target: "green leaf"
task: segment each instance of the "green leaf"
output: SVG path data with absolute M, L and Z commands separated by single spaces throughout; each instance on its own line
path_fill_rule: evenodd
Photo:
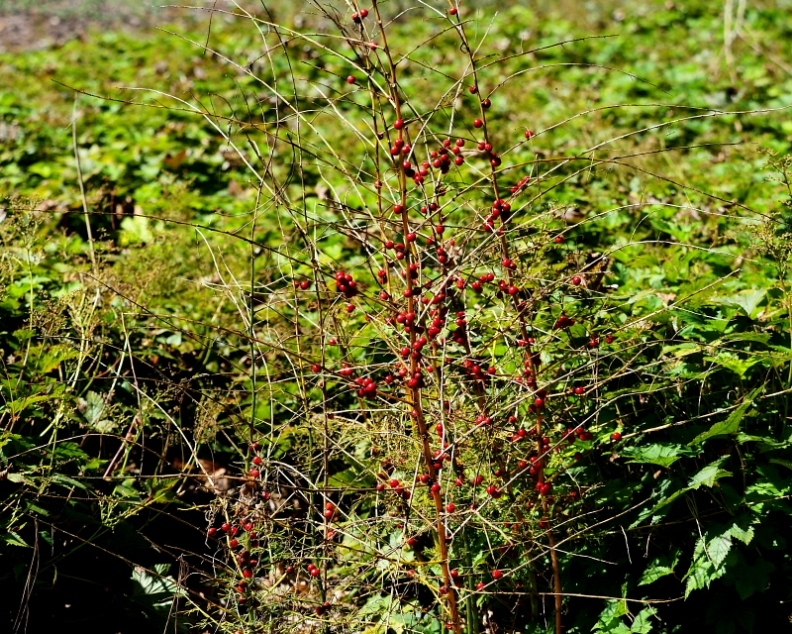
M 699 471 L 690 481 L 688 486 L 692 489 L 697 489 L 702 486 L 713 487 L 720 478 L 729 477 L 733 474 L 719 467 L 725 461 L 726 456 L 704 467 L 701 471 Z
M 638 584 L 639 586 L 648 585 L 661 578 L 669 575 L 674 574 L 674 569 L 678 562 L 678 557 L 674 557 L 673 561 L 669 564 L 666 563 L 660 560 L 653 561 L 645 570 Z
M 722 577 L 726 572 L 726 566 L 722 565 L 730 551 L 732 544 L 731 535 L 727 533 L 719 535 L 707 540 L 707 534 L 699 538 L 695 546 L 693 562 L 685 576 L 686 582 L 685 595 L 686 599 L 692 591 L 709 587 L 712 581 Z
M 755 365 L 763 362 L 763 359 L 759 357 L 744 358 L 732 352 L 726 351 L 721 351 L 715 356 L 708 356 L 704 357 L 704 361 L 718 365 L 737 374 L 739 377 L 743 377 L 748 370 Z
M 84 408 L 83 415 L 88 423 L 92 426 L 95 426 L 99 421 L 106 408 L 106 404 L 102 396 L 93 391 L 89 391 L 83 403 Z
M 636 634 L 648 634 L 652 631 L 653 627 L 650 621 L 651 618 L 656 616 L 657 610 L 650 606 L 640 611 L 636 616 L 630 628 L 630 632 Z
M 671 444 L 651 444 L 653 445 L 627 448 L 622 452 L 624 456 L 628 458 L 628 463 L 638 463 L 653 464 L 667 468 L 682 457 L 693 454 L 691 450 L 679 445 Z
M 127 246 L 149 244 L 155 240 L 151 230 L 149 219 L 143 216 L 135 215 L 125 217 L 121 223 L 121 229 L 119 239 L 120 246 Z
M 0 538 L 6 543 L 13 546 L 26 547 L 30 547 L 22 538 L 19 534 L 13 531 L 8 531 L 3 534 L 0 534 Z
M 754 290 L 746 289 L 730 297 L 717 299 L 718 303 L 735 306 L 739 307 L 746 316 L 752 319 L 756 316 L 758 307 L 765 297 L 767 293 L 767 289 L 760 289 Z
M 725 435 L 736 434 L 739 430 L 740 424 L 754 400 L 763 389 L 761 387 L 754 390 L 746 396 L 743 402 L 729 416 L 726 420 L 715 424 L 708 431 L 701 434 L 688 444 L 692 445 L 700 444 L 711 438 Z
M 787 460 L 778 458 L 771 458 L 770 457 L 769 462 L 774 464 L 778 464 L 792 470 L 792 461 Z
M 729 534 L 737 539 L 747 545 L 752 541 L 755 532 L 753 526 L 748 526 L 747 528 L 743 528 L 737 524 L 734 524 L 729 530 Z
M 727 534 L 715 536 L 710 541 L 706 543 L 706 552 L 715 568 L 720 567 L 732 547 L 732 540 L 731 535 L 727 533 Z

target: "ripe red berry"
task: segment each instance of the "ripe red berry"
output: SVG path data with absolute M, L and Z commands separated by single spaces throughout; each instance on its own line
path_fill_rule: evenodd
M 497 569 L 493 571 L 492 575 L 495 580 L 498 580 L 502 578 L 504 573 L 501 570 Z
M 456 508 L 455 504 L 453 503 L 449 503 L 446 509 L 448 513 L 452 513 L 455 512 Z
M 487 98 L 488 99 L 484 99 L 481 103 L 482 108 L 487 109 L 489 109 L 491 106 L 491 100 Z
M 535 133 L 531 130 L 526 130 L 525 134 L 525 138 L 528 139 L 530 139 L 534 137 L 535 135 Z
M 449 10 L 449 14 L 453 16 L 459 15 L 458 14 L 458 8 L 454 7 Z
M 619 432 L 614 432 L 611 437 L 613 441 L 617 441 L 621 440 L 622 436 L 623 435 Z
M 478 118 L 474 120 L 473 124 L 475 128 L 479 128 L 483 127 L 484 123 L 482 119 Z
M 352 85 L 357 83 L 357 79 L 355 76 L 351 75 L 347 77 L 347 83 L 352 84 Z
M 403 119 L 399 119 L 394 122 L 393 126 L 396 130 L 400 130 L 404 128 L 405 126 L 405 122 Z
M 479 590 L 479 591 L 484 589 L 486 585 L 484 582 L 480 582 L 476 585 L 476 589 Z
M 312 577 L 317 578 L 321 575 L 321 570 L 317 567 L 313 566 L 315 567 L 311 568 L 309 572 Z
M 581 284 L 582 280 L 582 279 L 579 275 L 575 275 L 571 280 L 572 284 L 577 286 Z
M 252 461 L 253 463 L 254 464 L 258 466 L 262 464 L 263 463 L 263 459 L 259 456 L 255 456 Z
M 473 85 L 472 84 L 469 88 L 469 92 L 472 94 L 476 94 L 478 93 L 478 89 L 477 86 Z

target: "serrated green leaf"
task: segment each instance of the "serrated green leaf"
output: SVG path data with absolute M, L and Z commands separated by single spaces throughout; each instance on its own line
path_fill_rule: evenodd
M 680 445 L 668 444 L 653 444 L 653 445 L 628 448 L 622 452 L 624 456 L 628 458 L 629 463 L 637 463 L 654 464 L 663 467 L 668 467 L 681 458 L 687 455 L 694 453 L 689 449 Z
M 22 547 L 30 547 L 22 538 L 19 534 L 13 531 L 8 531 L 4 534 L 0 534 L 0 538 L 6 543 L 10 545 Z
M 719 436 L 735 434 L 739 431 L 740 424 L 746 413 L 753 403 L 754 399 L 760 394 L 763 388 L 760 387 L 754 390 L 744 398 L 743 402 L 733 411 L 726 420 L 715 424 L 708 431 L 701 434 L 688 444 L 695 445 L 700 444 L 711 438 Z
M 732 539 L 729 533 L 722 535 L 718 535 L 714 537 L 706 543 L 706 552 L 711 562 L 715 568 L 719 568 L 728 554 L 732 546 Z
M 652 617 L 656 616 L 657 612 L 655 608 L 648 606 L 640 611 L 636 616 L 630 628 L 630 632 L 634 634 L 648 634 L 652 631 L 653 627 L 650 621 Z
M 754 529 L 751 525 L 746 528 L 743 528 L 736 524 L 729 529 L 729 534 L 740 541 L 747 545 L 751 542 L 754 536 Z
M 733 473 L 720 468 L 720 466 L 726 458 L 724 457 L 710 464 L 705 467 L 691 478 L 688 486 L 692 489 L 697 489 L 702 486 L 706 486 L 712 488 L 716 484 L 719 479 L 726 477 L 730 477 Z
M 106 404 L 102 396 L 93 391 L 89 391 L 85 398 L 83 415 L 90 426 L 96 426 L 105 410 Z
M 645 570 L 638 584 L 639 586 L 648 585 L 661 578 L 669 575 L 674 574 L 674 569 L 679 559 L 675 558 L 670 564 L 670 565 L 663 562 L 657 561 L 652 562 Z

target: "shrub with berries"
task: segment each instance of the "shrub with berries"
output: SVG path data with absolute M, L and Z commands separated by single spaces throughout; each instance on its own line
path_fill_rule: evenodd
M 412 63 L 411 52 L 393 43 L 403 17 L 384 16 L 385 6 L 375 2 L 346 16 L 318 3 L 338 32 L 328 39 L 309 31 L 289 35 L 326 58 L 319 67 L 355 86 L 320 98 L 278 93 L 286 103 L 282 118 L 268 126 L 272 147 L 293 152 L 293 180 L 269 183 L 286 233 L 282 268 L 295 280 L 280 310 L 281 325 L 251 338 L 266 353 L 266 417 L 252 419 L 251 432 L 262 448 L 251 453 L 245 484 L 208 531 L 231 563 L 227 599 L 246 620 L 267 622 L 276 631 L 297 620 L 316 630 L 355 631 L 361 620 L 415 631 L 522 631 L 588 631 L 608 605 L 578 602 L 586 575 L 609 556 L 602 550 L 621 526 L 615 500 L 655 495 L 655 482 L 676 459 L 693 454 L 678 447 L 643 453 L 634 437 L 659 422 L 648 404 L 677 380 L 659 373 L 665 325 L 651 310 L 639 311 L 608 282 L 613 259 L 605 252 L 607 232 L 568 226 L 550 203 L 551 190 L 586 171 L 571 158 L 554 166 L 539 159 L 552 151 L 552 135 L 519 126 L 519 112 L 504 118 L 503 86 L 514 78 L 478 56 L 473 27 L 454 5 L 445 14 L 424 6 L 444 38 L 454 38 L 459 55 L 424 89 L 414 79 L 431 65 Z M 331 80 L 305 76 L 293 68 L 295 91 Z M 314 205 L 307 187 L 324 179 L 334 184 Z M 313 118 L 332 122 L 334 138 L 324 138 Z M 653 516 L 632 514 L 636 527 Z M 640 573 L 628 586 L 639 592 Z M 610 579 L 608 592 L 622 592 Z

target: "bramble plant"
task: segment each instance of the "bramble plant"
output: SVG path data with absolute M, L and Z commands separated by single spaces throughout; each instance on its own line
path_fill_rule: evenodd
M 178 274 L 217 295 L 187 294 L 185 304 L 158 304 L 109 267 L 119 252 L 92 237 L 101 216 L 85 213 L 82 287 L 54 297 L 79 315 L 102 313 L 102 325 L 75 336 L 36 295 L 46 291 L 46 257 L 10 285 L 1 308 L 17 326 L 2 335 L 8 373 L 23 376 L 32 350 L 42 355 L 40 374 L 62 373 L 55 397 L 36 416 L 77 410 L 91 429 L 80 446 L 53 436 L 50 450 L 61 480 L 35 462 L 32 430 L 22 433 L 21 413 L 37 402 L 34 382 L 8 404 L 4 459 L 19 512 L 6 524 L 19 541 L 52 511 L 29 505 L 48 487 L 81 490 L 101 507 L 101 526 L 113 528 L 168 503 L 202 511 L 206 553 L 185 555 L 191 572 L 174 580 L 165 568 L 136 570 L 153 614 L 172 597 L 195 626 L 225 633 L 298 632 L 675 632 L 691 624 L 724 632 L 783 624 L 792 564 L 784 548 L 791 490 L 782 471 L 792 464 L 786 399 L 791 377 L 788 200 L 772 200 L 761 213 L 662 169 L 668 153 L 696 149 L 658 135 L 721 121 L 750 121 L 751 113 L 651 103 L 665 118 L 636 129 L 589 133 L 579 121 L 638 108 L 637 104 L 597 106 L 560 119 L 515 107 L 510 98 L 532 88 L 532 73 L 563 65 L 567 47 L 592 45 L 588 37 L 527 48 L 508 24 L 496 43 L 488 31 L 490 8 L 419 2 L 402 11 L 385 2 L 315 2 L 292 27 L 269 12 L 236 8 L 234 28 L 248 27 L 260 40 L 242 55 L 215 49 L 211 34 L 198 46 L 233 71 L 249 102 L 222 93 L 226 109 L 158 91 L 155 98 L 178 100 L 174 115 L 196 114 L 223 144 L 225 161 L 256 201 L 234 217 L 134 213 L 122 220 L 126 245 L 155 245 L 154 229 L 191 228 L 206 251 L 179 242 L 189 260 Z M 769 154 L 769 167 L 789 190 L 789 160 Z M 19 221 L 3 229 L 16 242 L 39 231 Z M 625 184 L 602 198 L 593 174 Z M 46 361 L 54 338 L 81 342 Z M 163 237 L 151 261 L 173 261 Z M 114 409 L 135 414 L 123 428 L 113 422 Z M 167 473 L 192 470 L 192 485 Z M 159 297 L 181 296 L 163 281 Z M 189 153 L 167 158 L 177 171 Z M 133 273 L 148 279 L 146 256 Z M 592 74 L 613 70 L 585 61 Z M 656 274 L 661 255 L 674 264 Z M 78 390 L 83 371 L 93 378 Z

